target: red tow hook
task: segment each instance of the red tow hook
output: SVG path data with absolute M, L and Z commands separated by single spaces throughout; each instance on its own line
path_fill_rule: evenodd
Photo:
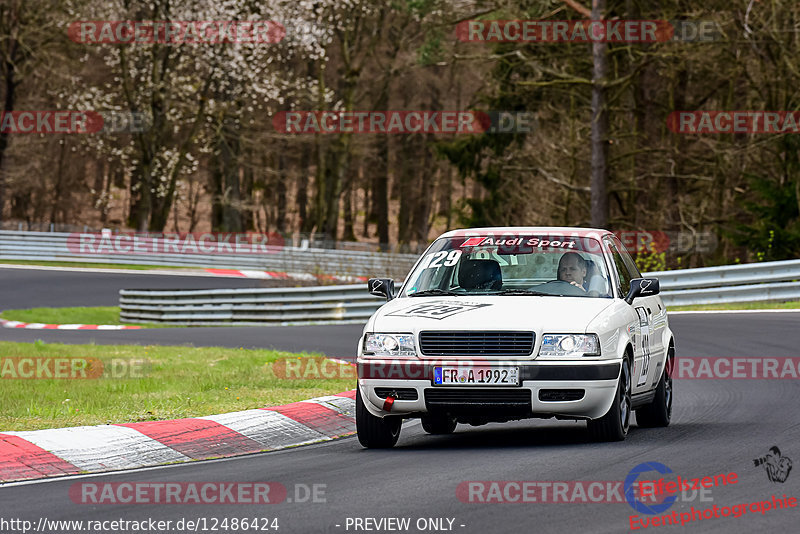
M 395 398 L 391 396 L 388 396 L 385 400 L 383 407 L 383 410 L 389 412 L 393 409 L 392 408 Z

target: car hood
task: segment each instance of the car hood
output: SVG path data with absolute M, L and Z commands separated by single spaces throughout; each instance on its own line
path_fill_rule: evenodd
M 374 332 L 410 332 L 416 334 L 421 330 L 520 330 L 536 332 L 537 338 L 543 333 L 583 333 L 591 321 L 605 309 L 613 304 L 613 299 L 603 298 L 531 296 L 507 296 L 412 297 L 408 298 L 398 298 L 388 302 L 375 313 L 367 325 L 367 330 Z

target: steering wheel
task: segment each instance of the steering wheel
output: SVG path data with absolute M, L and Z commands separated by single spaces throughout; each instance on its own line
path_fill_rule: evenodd
M 583 296 L 588 295 L 586 291 L 573 285 L 569 282 L 562 280 L 551 280 L 535 288 L 537 290 L 547 292 L 548 287 L 553 289 L 553 294 L 561 294 L 571 296 Z M 568 291 L 563 291 L 568 288 Z

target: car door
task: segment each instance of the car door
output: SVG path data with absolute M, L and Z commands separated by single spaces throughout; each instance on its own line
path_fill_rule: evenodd
M 628 327 L 628 332 L 631 338 L 634 354 L 634 359 L 632 373 L 632 390 L 633 394 L 650 389 L 649 385 L 655 374 L 652 363 L 652 354 L 651 315 L 652 305 L 646 301 L 651 297 L 643 297 L 635 300 L 630 308 L 632 312 Z M 617 276 L 618 290 L 622 297 L 626 296 L 630 289 L 631 279 L 642 277 L 631 260 L 629 265 L 623 254 L 624 249 L 619 241 L 609 237 L 607 244 L 612 260 L 614 270 Z
M 654 387 L 660 377 L 661 364 L 665 361 L 664 329 L 667 325 L 667 313 L 659 295 L 636 298 L 633 304 L 639 315 L 643 331 L 643 350 L 647 351 L 647 369 L 642 369 L 643 374 L 639 376 L 637 381 L 644 385 L 649 383 L 650 387 Z M 632 278 L 642 278 L 641 274 L 631 257 L 619 240 L 611 238 L 619 248 L 622 261 Z

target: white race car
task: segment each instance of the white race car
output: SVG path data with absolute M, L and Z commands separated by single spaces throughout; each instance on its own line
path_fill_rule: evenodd
M 366 448 L 392 447 L 397 441 L 404 418 L 421 418 L 423 429 L 432 434 L 452 433 L 458 423 L 480 424 L 530 418 L 584 419 L 592 436 L 599 441 L 617 441 L 626 438 L 633 409 L 640 427 L 668 426 L 671 416 L 674 343 L 656 278 L 643 278 L 621 243 L 610 231 L 584 228 L 510 227 L 454 230 L 437 238 L 419 259 L 397 294 L 391 279 L 370 279 L 368 290 L 389 300 L 368 320 L 358 346 L 358 392 L 355 406 L 359 442 Z

